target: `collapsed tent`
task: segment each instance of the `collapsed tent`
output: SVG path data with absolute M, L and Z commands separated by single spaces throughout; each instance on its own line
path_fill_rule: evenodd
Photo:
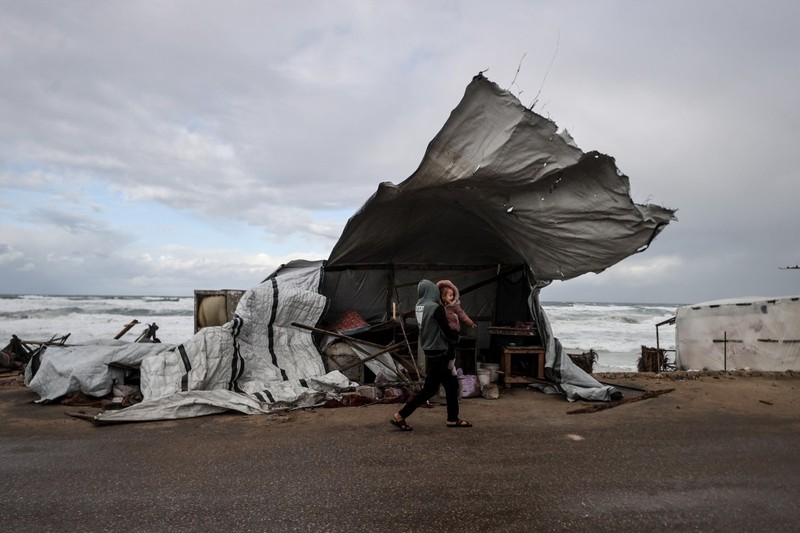
M 348 222 L 325 267 L 322 292 L 329 298 L 329 318 L 355 307 L 363 316 L 391 316 L 392 310 L 411 311 L 416 300 L 416 282 L 423 278 L 452 280 L 461 288 L 462 306 L 481 320 L 477 343 L 487 349 L 492 342 L 485 326 L 534 321 L 546 351 L 546 376 L 555 384 L 546 391 L 563 393 L 571 400 L 578 398 L 608 400 L 612 392 L 574 365 L 562 350 L 539 303 L 540 290 L 554 280 L 567 280 L 589 272 L 597 273 L 635 253 L 645 250 L 656 236 L 674 217 L 674 211 L 655 205 L 637 205 L 631 199 L 628 178 L 618 170 L 612 157 L 596 152 L 585 153 L 551 121 L 522 106 L 516 97 L 479 74 L 470 83 L 462 100 L 427 149 L 424 159 L 413 175 L 398 185 L 383 182 L 375 193 Z
M 546 355 L 546 375 L 553 385 L 547 389 L 574 399 L 608 400 L 615 392 L 581 370 L 564 354 L 539 303 L 540 290 L 554 280 L 567 280 L 589 272 L 599 272 L 646 247 L 674 217 L 671 209 L 632 202 L 627 177 L 618 170 L 612 157 L 596 152 L 585 153 L 551 121 L 522 106 L 516 97 L 479 74 L 467 87 L 465 95 L 430 145 L 417 171 L 400 184 L 384 183 L 347 223 L 327 262 L 292 262 L 243 295 L 232 323 L 202 330 L 181 346 L 142 361 L 143 403 L 99 417 L 109 421 L 138 420 L 199 415 L 226 409 L 261 413 L 276 406 L 306 405 L 354 385 L 340 371 L 326 373 L 321 353 L 310 332 L 291 325 L 329 325 L 351 310 L 371 323 L 391 324 L 383 332 L 401 333 L 412 352 L 405 325 L 411 329 L 419 279 L 449 279 L 461 287 L 461 304 L 479 324 L 474 344 L 479 351 L 492 349 L 491 327 L 533 323 Z M 373 373 L 389 373 L 390 359 Z
M 325 298 L 316 291 L 319 284 L 318 272 L 303 272 L 301 276 L 294 276 L 290 272 L 283 278 L 272 277 L 244 294 L 236 307 L 236 318 L 225 325 L 205 328 L 173 350 L 143 359 L 140 370 L 142 402 L 122 410 L 102 413 L 95 420 L 104 423 L 192 417 L 232 410 L 248 414 L 265 413 L 277 408 L 314 406 L 356 385 L 338 371 L 326 372 L 320 355 L 309 334 L 292 326 L 293 321 L 316 323 L 324 310 Z
M 158 343 L 134 343 L 117 340 L 109 340 L 83 344 L 43 346 L 25 368 L 25 380 L 28 387 L 40 396 L 40 402 L 49 402 L 71 393 L 80 392 L 88 396 L 100 397 L 109 394 L 115 382 L 122 383 L 125 372 L 117 365 L 133 367 L 139 366 L 145 358 L 173 351 L 175 346 Z
M 784 297 L 780 298 L 748 298 L 721 300 L 679 307 L 675 318 L 676 352 L 676 366 L 683 370 L 721 370 L 800 371 L 800 297 Z

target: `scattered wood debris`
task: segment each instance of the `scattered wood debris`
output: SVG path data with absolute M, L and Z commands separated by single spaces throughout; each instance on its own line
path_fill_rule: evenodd
M 576 414 L 591 413 L 615 407 L 623 404 L 635 402 L 656 397 L 662 394 L 669 393 L 675 390 L 674 388 L 659 390 L 649 391 L 639 396 L 631 398 L 586 406 L 585 407 L 567 412 L 567 414 Z

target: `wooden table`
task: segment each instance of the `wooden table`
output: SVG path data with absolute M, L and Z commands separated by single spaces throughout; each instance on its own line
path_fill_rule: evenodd
M 521 328 L 511 327 L 491 326 L 487 329 L 490 335 L 517 336 L 529 337 L 537 335 L 537 330 L 534 328 Z
M 505 388 L 509 388 L 515 383 L 533 383 L 537 379 L 544 379 L 545 352 L 543 347 L 533 346 L 503 346 L 501 368 Z M 530 358 L 530 365 L 531 373 L 522 375 L 513 373 L 513 361 Z M 532 373 L 535 368 L 535 374 Z

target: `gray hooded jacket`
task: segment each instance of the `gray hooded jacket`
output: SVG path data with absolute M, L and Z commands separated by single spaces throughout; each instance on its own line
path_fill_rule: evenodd
M 444 309 L 440 302 L 440 292 L 434 283 L 424 278 L 418 285 L 418 301 L 415 308 L 416 319 L 419 325 L 419 343 L 427 357 L 436 357 L 446 355 L 449 344 L 454 344 L 458 342 L 458 334 L 449 328 Z

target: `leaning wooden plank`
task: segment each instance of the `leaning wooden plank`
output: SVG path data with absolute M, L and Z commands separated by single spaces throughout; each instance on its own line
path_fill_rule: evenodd
M 395 353 L 389 355 L 391 355 L 396 362 L 400 364 L 407 373 L 411 373 L 418 374 L 418 370 L 415 363 L 414 364 L 413 359 L 410 359 L 402 355 Z
M 384 353 L 388 352 L 395 364 L 394 368 L 381 359 L 377 359 L 377 362 L 398 376 L 402 380 L 406 382 L 411 381 L 408 376 L 404 375 L 405 371 L 402 367 L 398 367 L 394 352 L 398 349 L 403 347 L 405 344 L 401 341 L 389 346 L 381 351 Z M 370 355 L 368 351 L 362 346 L 358 345 L 350 340 L 346 339 L 343 341 L 354 349 L 352 350 Z M 366 359 L 362 359 L 361 362 L 367 361 L 375 358 L 375 354 L 373 354 Z M 358 364 L 354 364 L 349 366 L 352 367 L 358 366 Z M 382 355 L 382 353 L 378 353 L 377 355 Z
M 303 329 L 309 330 L 315 332 L 333 336 L 334 337 L 349 340 L 363 345 L 381 349 L 386 348 L 383 345 L 367 341 L 335 332 L 310 326 L 295 322 L 290 325 Z
M 404 343 L 400 342 L 383 348 L 383 349 L 357 362 L 347 366 L 341 369 L 342 372 L 358 366 L 379 356 L 397 349 L 401 347 Z
M 120 339 L 123 336 L 132 328 L 140 323 L 137 319 L 133 319 L 130 323 L 126 324 L 123 328 L 114 338 L 116 340 Z
M 375 358 L 385 353 L 389 353 L 393 356 L 393 352 L 397 350 L 403 346 L 403 342 L 393 344 L 388 347 L 375 343 L 349 336 L 341 334 L 337 332 L 322 329 L 295 322 L 290 325 L 303 329 L 309 330 L 318 333 L 326 334 L 338 338 L 342 339 L 348 342 L 379 349 L 380 351 L 364 359 L 359 362 L 339 370 L 342 371 L 348 370 Z M 399 375 L 397 370 L 392 369 Z

